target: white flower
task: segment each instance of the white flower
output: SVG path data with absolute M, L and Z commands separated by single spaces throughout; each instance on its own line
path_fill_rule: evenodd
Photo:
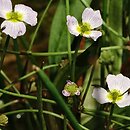
M 80 34 L 81 35 L 88 38 L 92 38 L 94 41 L 98 40 L 96 39 L 102 35 L 102 32 L 95 30 L 94 29 L 102 25 L 102 20 L 101 15 L 99 10 L 95 11 L 91 8 L 87 8 L 83 11 L 82 16 L 82 22 L 80 25 L 77 20 L 74 16 L 72 16 L 68 15 L 67 18 L 67 24 L 69 32 L 74 35 L 77 36 Z
M 35 26 L 37 23 L 37 12 L 34 11 L 29 7 L 22 4 L 15 5 L 14 10 L 12 10 L 12 5 L 11 0 L 0 0 L 0 17 L 5 19 L 5 20 L 1 25 L 2 32 L 3 32 L 8 35 L 9 35 L 15 39 L 16 38 L 19 36 L 24 35 L 26 31 L 26 28 L 25 23 L 30 24 L 28 25 Z
M 121 74 L 115 75 L 117 76 L 109 74 L 106 79 L 106 81 L 108 85 L 109 91 L 107 91 L 103 88 L 94 88 L 92 95 L 94 99 L 95 98 L 100 104 L 109 103 L 116 103 L 119 107 L 123 107 L 128 106 L 130 105 L 130 95 L 128 91 L 130 87 L 130 79 L 126 77 Z
M 62 94 L 67 97 L 76 95 L 79 96 L 80 94 L 80 89 L 75 83 L 70 81 L 71 80 L 68 80 L 66 85 L 65 86 L 63 91 L 62 89 Z

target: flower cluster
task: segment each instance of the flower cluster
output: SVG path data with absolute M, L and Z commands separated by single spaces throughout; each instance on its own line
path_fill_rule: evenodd
M 115 58 L 115 57 L 112 51 L 110 50 L 104 50 L 103 52 L 102 50 L 100 57 L 99 58 L 99 62 L 102 64 L 108 64 L 108 65 L 113 63 Z
M 123 108 L 121 107 L 129 106 L 130 104 L 130 95 L 128 91 L 130 87 L 130 79 L 126 77 L 121 74 L 115 75 L 117 76 L 110 74 L 109 74 L 106 79 L 106 81 L 108 85 L 109 91 L 104 90 L 106 89 L 100 87 L 98 88 L 95 87 L 92 94 L 93 98 L 95 98 L 100 104 L 109 103 L 114 103 L 112 104 L 116 103 L 119 107 Z
M 0 116 L 0 126 L 5 126 L 8 122 L 8 117 L 6 115 L 2 114 Z
M 36 12 L 29 7 L 22 4 L 19 4 L 15 5 L 14 10 L 12 9 L 12 5 L 11 0 L 0 0 L 0 17 L 5 19 L 1 25 L 2 32 L 3 32 L 8 35 L 9 35 L 15 39 L 16 38 L 19 36 L 24 35 L 26 31 L 26 28 L 25 23 L 30 24 L 28 25 L 35 26 L 37 23 L 37 12 Z
M 102 20 L 101 15 L 99 10 L 95 11 L 91 8 L 87 8 L 83 11 L 82 16 L 82 22 L 80 25 L 77 20 L 74 16 L 72 16 L 68 15 L 67 18 L 67 23 L 68 29 L 70 33 L 76 36 L 81 35 L 88 38 L 92 38 L 95 42 L 102 34 L 102 32 L 101 31 L 93 30 L 96 28 L 102 25 Z
M 67 80 L 67 82 L 64 88 L 64 90 L 62 90 L 62 94 L 67 97 L 76 95 L 80 95 L 80 89 L 75 83 L 70 81 L 71 80 Z

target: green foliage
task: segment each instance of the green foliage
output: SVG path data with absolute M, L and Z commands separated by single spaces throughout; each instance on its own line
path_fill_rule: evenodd
M 115 74 L 122 73 L 130 78 L 130 68 L 129 66 L 130 62 L 129 58 L 130 56 L 129 47 L 130 25 L 130 12 L 129 8 L 130 0 L 101 0 L 94 1 L 90 0 L 61 0 L 57 1 L 49 0 L 44 1 L 40 0 L 31 2 L 31 4 L 39 14 L 38 21 L 38 26 L 34 27 L 35 31 L 28 30 L 28 26 L 26 35 L 27 37 L 23 36 L 14 40 L 8 36 L 5 38 L 3 34 L 0 33 L 0 98 L 0 113 L 4 113 L 0 115 L 0 129 L 5 129 L 9 130 L 13 129 L 26 130 L 26 129 L 33 130 L 62 130 L 60 129 L 68 130 L 72 129 L 77 130 L 96 130 L 106 130 L 111 129 L 118 130 L 130 129 L 130 106 L 124 108 L 120 108 L 117 106 L 110 103 L 104 104 L 98 104 L 92 96 L 92 94 L 94 87 L 101 87 L 107 90 L 108 88 L 106 81 L 107 74 Z M 75 37 L 69 33 L 66 23 L 67 22 L 66 15 L 72 15 L 80 22 L 82 19 L 82 13 L 85 8 L 90 6 L 95 10 L 97 9 L 101 11 L 104 25 L 96 30 L 102 30 L 103 36 L 96 41 L 94 41 L 90 38 L 84 38 L 80 36 Z M 65 97 L 61 94 L 63 89 L 65 89 L 72 93 L 70 97 Z M 71 86 L 65 86 L 67 79 L 75 83 Z M 79 88 L 79 85 L 82 90 L 80 96 L 74 94 Z M 47 29 L 51 26 L 50 30 Z

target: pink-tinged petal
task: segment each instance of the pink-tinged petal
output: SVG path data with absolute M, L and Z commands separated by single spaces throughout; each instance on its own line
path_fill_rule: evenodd
M 87 33 L 83 33 L 83 36 L 88 38 L 92 38 L 95 42 L 101 35 L 102 37 L 102 32 L 98 31 L 88 31 Z
M 69 80 L 67 80 L 67 85 L 71 85 L 75 83 Z
M 25 34 L 26 30 L 25 24 L 22 22 L 13 22 L 5 20 L 1 25 L 2 32 L 3 32 L 11 37 L 15 39 L 19 36 L 21 36 Z
M 109 74 L 107 77 L 106 82 L 107 80 L 108 87 L 110 91 L 114 89 L 115 89 L 119 90 L 122 94 L 127 91 L 130 87 L 130 79 L 125 76 L 124 76 L 121 74 L 115 75 L 117 76 Z
M 123 99 L 117 102 L 116 103 L 120 108 L 125 107 L 130 105 L 130 94 L 127 93 L 129 92 L 125 93 L 123 96 Z
M 6 19 L 6 15 L 7 13 L 12 11 L 12 5 L 11 0 L 0 0 L 0 17 L 4 18 L 5 19 Z
M 80 95 L 80 91 L 78 89 L 75 93 L 75 95 L 79 95 L 78 96 Z
M 91 29 L 97 28 L 97 27 L 101 26 L 103 22 L 101 16 L 100 11 L 99 10 L 95 11 L 91 8 L 87 8 L 83 11 L 82 16 L 82 21 L 83 23 L 87 23 L 91 25 Z
M 79 25 L 77 19 L 75 17 L 68 15 L 67 18 L 67 23 L 68 29 L 70 33 L 76 36 L 78 36 L 80 33 L 77 28 L 79 27 Z
M 106 103 L 111 102 L 107 97 L 108 92 L 103 88 L 99 87 L 101 88 L 94 88 L 92 95 L 94 99 L 95 98 L 100 104 L 102 104 Z
M 67 97 L 70 96 L 70 93 L 65 90 L 62 90 L 62 94 Z
M 21 13 L 23 17 L 23 21 L 32 26 L 35 26 L 37 23 L 37 15 L 38 15 L 36 11 L 32 10 L 33 9 L 29 7 L 22 4 L 17 4 L 19 5 L 15 5 L 14 10 L 16 12 Z

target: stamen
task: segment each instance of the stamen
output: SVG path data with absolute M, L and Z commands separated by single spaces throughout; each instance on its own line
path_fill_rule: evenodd
M 113 91 L 112 89 L 112 91 L 108 93 L 107 97 L 109 97 L 107 98 L 113 102 L 111 103 L 114 103 L 122 99 L 122 93 L 121 95 L 120 91 L 114 89 Z
M 91 25 L 87 23 L 82 23 L 84 24 L 80 24 L 78 28 L 77 28 L 80 33 L 82 34 L 87 33 L 85 34 L 89 34 L 91 30 Z
M 23 17 L 22 14 L 21 14 L 17 12 L 10 12 L 6 14 L 6 18 L 11 21 L 13 22 L 22 21 Z

